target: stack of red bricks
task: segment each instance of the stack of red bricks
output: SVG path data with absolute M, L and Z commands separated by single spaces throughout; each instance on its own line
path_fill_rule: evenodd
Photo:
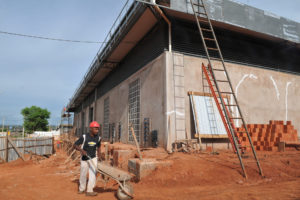
M 292 124 L 291 121 L 287 121 L 284 125 L 284 121 L 280 121 L 270 120 L 269 124 L 249 124 L 248 123 L 247 128 L 251 137 L 253 144 L 256 150 L 261 151 L 272 151 L 277 150 L 278 143 L 281 142 L 298 142 L 298 138 L 297 131 Z M 246 133 L 238 133 L 238 136 L 241 143 L 241 146 L 245 146 L 246 151 L 247 150 L 251 150 L 249 141 L 246 135 Z M 245 131 L 244 128 L 237 128 L 237 131 Z

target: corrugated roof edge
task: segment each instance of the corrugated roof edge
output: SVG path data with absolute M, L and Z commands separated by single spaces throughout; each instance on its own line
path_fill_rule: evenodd
M 244 4 L 234 0 L 210 0 L 208 1 L 204 1 L 205 7 L 210 18 L 213 20 L 239 27 L 262 33 L 276 37 L 296 43 L 300 43 L 300 23 L 291 20 L 263 10 Z M 189 1 L 175 0 L 170 0 L 171 4 L 170 7 L 174 10 L 190 14 L 193 14 L 191 6 Z

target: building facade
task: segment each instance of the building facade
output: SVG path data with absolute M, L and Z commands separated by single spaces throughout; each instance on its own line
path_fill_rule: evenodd
M 130 144 L 134 142 L 131 131 L 132 126 L 139 142 L 143 146 L 160 146 L 170 150 L 175 141 L 195 139 L 195 123 L 189 94 L 192 92 L 204 95 L 201 63 L 207 64 L 203 45 L 195 22 L 190 12 L 190 5 L 184 1 L 173 0 L 169 1 L 157 1 L 162 13 L 151 4 L 138 2 L 128 5 L 128 9 L 120 23 L 114 30 L 109 39 L 107 45 L 102 47 L 96 57 L 78 89 L 75 93 L 67 108 L 69 112 L 74 112 L 74 126 L 78 135 L 88 132 L 88 123 L 95 119 L 102 125 L 101 130 L 102 137 L 107 141 L 112 140 Z M 270 120 L 292 121 L 299 132 L 300 128 L 300 104 L 298 103 L 300 94 L 300 33 L 300 24 L 275 16 L 271 16 L 258 9 L 239 4 L 228 0 L 206 3 L 223 56 L 237 97 L 247 123 L 266 123 Z M 206 144 L 211 144 L 225 148 L 229 148 L 227 137 L 214 139 L 207 137 Z M 214 60 L 215 67 L 221 64 Z M 281 32 L 276 30 L 280 27 L 284 27 Z M 254 18 L 266 20 L 257 22 Z M 268 27 L 262 26 L 268 21 Z M 227 14 L 234 12 L 233 16 Z M 233 97 L 228 96 L 228 101 Z

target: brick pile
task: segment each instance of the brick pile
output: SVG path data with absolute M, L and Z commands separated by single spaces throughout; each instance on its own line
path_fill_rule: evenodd
M 279 142 L 298 142 L 298 138 L 297 131 L 292 124 L 291 121 L 287 121 L 285 125 L 283 121 L 270 120 L 268 124 L 249 124 L 248 123 L 247 128 L 251 137 L 255 150 L 260 151 L 273 151 L 278 149 L 277 147 Z M 246 133 L 238 133 L 238 135 L 240 142 L 242 146 L 246 146 L 245 150 L 251 150 L 250 145 L 250 144 L 247 137 L 246 138 Z M 237 131 L 245 131 L 244 128 L 237 128 Z

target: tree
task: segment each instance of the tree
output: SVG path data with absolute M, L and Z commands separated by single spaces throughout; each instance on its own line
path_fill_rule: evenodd
M 47 125 L 48 127 L 48 119 L 50 118 L 50 114 L 51 114 L 47 109 L 43 109 L 39 107 L 35 106 L 31 106 L 30 108 L 28 107 L 22 109 L 21 114 L 23 115 L 24 121 L 23 125 L 25 129 L 25 131 L 29 133 L 33 133 L 35 131 L 46 131 L 48 130 Z

